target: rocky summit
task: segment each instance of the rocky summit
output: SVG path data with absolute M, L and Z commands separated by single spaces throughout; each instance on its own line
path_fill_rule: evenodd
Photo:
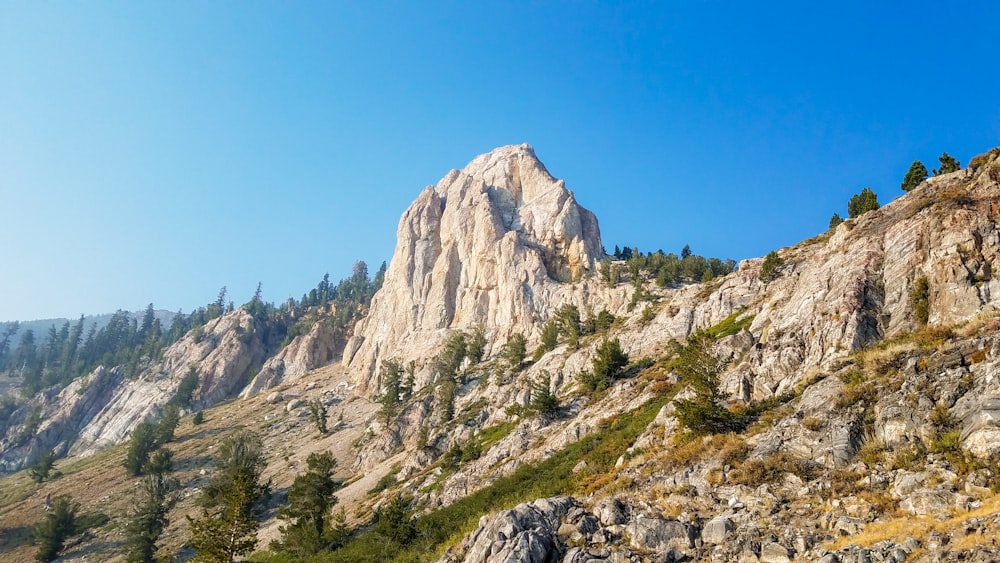
M 1000 340 L 1000 150 L 981 155 L 967 168 L 927 179 L 903 196 L 793 246 L 736 265 L 691 254 L 604 254 L 597 219 L 541 164 L 528 144 L 498 148 L 423 190 L 400 219 L 395 254 L 376 283 L 360 268 L 334 292 L 324 279 L 316 295 L 283 310 L 256 302 L 212 317 L 165 348 L 128 365 L 103 365 L 63 386 L 43 387 L 29 399 L 5 400 L 1 439 L 0 554 L 5 560 L 32 560 L 29 531 L 50 495 L 71 494 L 83 513 L 108 516 L 64 548 L 64 560 L 122 560 L 139 481 L 122 468 L 132 431 L 141 423 L 162 421 L 186 377 L 199 375 L 171 442 L 178 495 L 158 547 L 159 556 L 190 560 L 198 549 L 185 516 L 199 517 L 198 497 L 219 472 L 214 461 L 235 429 L 250 429 L 261 438 L 272 496 L 258 505 L 255 560 L 501 562 L 784 561 L 995 561 L 1000 530 Z M 291 540 L 286 506 L 298 500 L 297 479 L 326 451 L 336 459 L 338 524 L 328 523 L 311 552 Z M 30 480 L 26 469 L 50 449 L 59 457 L 52 477 Z
M 432 356 L 452 331 L 483 327 L 490 342 L 501 341 L 514 330 L 532 331 L 560 304 L 569 300 L 568 291 L 591 292 L 587 279 L 594 274 L 596 263 L 604 257 L 597 217 L 577 203 L 573 193 L 551 176 L 529 145 L 505 146 L 476 158 L 461 171 L 450 171 L 435 187 L 428 186 L 402 216 L 397 233 L 398 242 L 382 289 L 373 301 L 370 312 L 359 325 L 344 354 L 344 364 L 354 373 L 360 391 L 375 390 L 371 381 L 381 360 L 392 357 L 408 360 Z M 425 383 L 431 375 L 427 373 L 418 383 Z

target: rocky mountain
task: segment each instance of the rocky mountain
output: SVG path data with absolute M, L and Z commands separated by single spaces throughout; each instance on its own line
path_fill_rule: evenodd
M 320 556 L 322 560 L 345 561 L 990 561 L 1000 524 L 1000 307 L 1000 230 L 1000 150 L 976 158 L 973 167 L 934 177 L 888 204 L 765 259 L 744 260 L 735 272 L 703 283 L 659 283 L 636 262 L 606 261 L 596 220 L 523 144 L 494 150 L 424 190 L 400 219 L 397 247 L 381 288 L 347 342 L 318 321 L 281 348 L 268 347 L 253 315 L 236 309 L 182 339 L 132 381 L 108 366 L 31 405 L 41 421 L 33 439 L 13 447 L 31 408 L 18 409 L 0 447 L 5 468 L 15 469 L 49 446 L 69 455 L 74 472 L 3 504 L 0 513 L 13 527 L 30 524 L 29 505 L 52 492 L 81 483 L 106 482 L 103 497 L 80 496 L 96 507 L 122 506 L 134 489 L 117 464 L 76 461 L 123 454 L 115 448 L 138 421 L 154 418 L 192 364 L 204 375 L 195 397 L 206 410 L 206 426 L 181 425 L 176 457 L 186 492 L 204 485 L 211 449 L 234 427 L 250 427 L 262 435 L 269 457 L 266 475 L 279 490 L 289 485 L 312 451 L 334 451 L 346 485 L 337 494 L 357 532 L 345 546 Z M 189 493 L 173 512 L 164 548 L 186 557 L 183 516 L 197 510 Z M 385 524 L 368 525 L 395 498 L 407 499 L 409 525 L 386 533 Z M 386 401 L 385 360 L 407 367 L 412 381 L 395 401 Z M 332 432 L 316 436 L 309 405 L 321 404 L 339 419 Z M 120 526 L 91 541 L 90 553 L 114 554 Z M 526 336 L 528 355 L 512 363 L 506 345 L 514 334 Z M 281 532 L 272 512 L 260 531 L 262 549 Z M 452 344 L 474 333 L 484 337 L 480 356 Z M 611 342 L 628 357 L 609 372 Z M 699 403 L 716 380 L 711 401 Z
M 484 328 L 488 342 L 500 341 L 515 329 L 537 333 L 539 325 L 558 305 L 568 302 L 591 305 L 614 301 L 612 294 L 590 280 L 597 262 L 605 257 L 596 216 L 578 204 L 572 192 L 550 175 L 528 145 L 502 147 L 476 158 L 461 171 L 450 171 L 435 187 L 428 186 L 402 216 L 397 232 L 398 242 L 382 289 L 372 303 L 371 312 L 360 324 L 343 357 L 360 391 L 378 393 L 372 380 L 380 361 L 394 356 L 404 361 L 430 359 L 453 329 Z M 430 379 L 429 370 L 424 370 L 417 383 L 424 384 Z

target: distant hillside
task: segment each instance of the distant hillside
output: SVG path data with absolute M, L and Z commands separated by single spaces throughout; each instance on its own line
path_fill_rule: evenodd
M 58 318 L 23 321 L 8 321 L 0 322 L 0 334 L 5 333 L 8 328 L 17 322 L 19 327 L 10 339 L 11 346 L 15 346 L 27 330 L 32 329 L 42 344 L 47 338 L 48 331 L 53 325 L 58 329 L 67 323 L 73 324 L 79 319 Z M 107 325 L 114 313 L 84 316 L 84 335 L 88 332 L 93 324 L 98 330 Z M 169 328 L 177 312 L 163 310 L 154 310 L 155 317 L 160 320 L 162 326 Z M 140 319 L 145 311 L 134 311 L 129 313 L 130 318 Z

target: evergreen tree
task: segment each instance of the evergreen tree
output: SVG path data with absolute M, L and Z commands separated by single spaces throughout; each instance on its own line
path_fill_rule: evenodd
M 162 473 L 152 473 L 142 478 L 141 493 L 130 519 L 125 525 L 126 543 L 126 560 L 130 563 L 152 563 L 156 561 L 157 541 L 169 523 L 168 513 L 177 501 L 176 496 L 170 494 L 175 485 L 176 481 L 169 479 Z
M 928 177 L 927 170 L 923 163 L 916 159 L 911 165 L 901 184 L 901 188 L 904 192 L 908 192 L 916 187 Z
M 685 244 L 685 245 L 682 249 L 680 256 L 681 260 L 682 260 L 689 257 L 693 254 L 691 249 L 689 245 Z
M 215 563 L 230 563 L 252 551 L 257 541 L 256 535 L 257 523 L 254 518 L 253 507 L 266 493 L 269 487 L 261 482 L 261 473 L 266 465 L 261 438 L 251 431 L 241 430 L 224 440 L 219 449 L 216 468 L 210 481 L 203 490 L 201 501 L 204 507 L 202 517 L 197 519 L 188 518 L 192 533 L 190 543 L 197 553 L 196 560 Z
M 371 286 L 371 295 L 373 296 L 382 286 L 384 282 L 385 277 L 387 270 L 387 264 L 384 260 L 380 266 L 380 267 L 372 281 Z
M 172 460 L 173 456 L 173 452 L 165 448 L 160 447 L 151 454 L 149 459 L 143 468 L 143 472 L 148 475 L 154 475 L 163 476 L 169 473 L 173 470 L 173 465 Z
M 737 430 L 740 424 L 735 415 L 721 405 L 726 396 L 720 391 L 720 376 L 729 361 L 718 358 L 712 351 L 714 339 L 702 330 L 690 335 L 685 345 L 678 346 L 678 358 L 674 368 L 681 377 L 681 383 L 687 385 L 693 391 L 693 399 L 678 399 L 674 401 L 676 415 L 680 424 L 695 434 L 719 433 Z
M 501 355 L 508 366 L 512 371 L 516 372 L 520 370 L 525 359 L 526 351 L 527 341 L 523 334 L 519 333 L 513 333 L 508 339 L 502 351 Z
M 40 483 L 55 475 L 52 472 L 57 457 L 53 450 L 50 449 L 45 452 L 34 461 L 28 468 L 28 474 L 36 483 Z
M 137 476 L 141 475 L 150 455 L 157 447 L 157 429 L 155 425 L 147 422 L 141 422 L 133 430 L 130 437 L 129 445 L 123 465 L 130 476 Z
M 46 514 L 44 520 L 34 526 L 33 531 L 35 542 L 38 546 L 38 550 L 35 556 L 36 560 L 44 562 L 50 562 L 55 560 L 65 544 L 65 540 L 76 532 L 76 516 L 80 506 L 68 495 L 61 495 L 53 499 L 51 508 Z
M 179 424 L 180 418 L 179 409 L 177 405 L 168 403 L 163 409 L 162 417 L 156 426 L 156 441 L 157 445 L 161 445 L 173 441 L 174 437 L 174 432 Z
M 574 305 L 570 304 L 565 304 L 555 311 L 555 317 L 560 335 L 564 336 L 567 344 L 570 348 L 576 350 L 579 346 L 579 341 L 582 331 L 580 315 L 578 308 Z
M 328 434 L 327 419 L 327 407 L 320 399 L 316 399 L 309 402 L 310 415 L 319 432 L 324 435 Z
M 933 170 L 934 175 L 946 174 L 960 170 L 960 165 L 959 161 L 950 156 L 947 152 L 944 152 L 938 159 L 940 163 L 940 168 Z
M 39 358 L 33 330 L 29 329 L 23 333 L 19 344 L 13 355 L 14 368 L 20 372 L 23 390 L 27 396 L 32 396 L 41 388 L 42 364 Z
M 558 411 L 559 407 L 559 401 L 557 395 L 551 391 L 551 376 L 548 371 L 542 370 L 538 378 L 531 383 L 531 400 L 529 405 L 529 409 L 534 412 L 550 417 L 555 415 Z
M 381 406 L 380 412 L 387 423 L 396 415 L 397 409 L 402 400 L 402 385 L 404 370 L 397 358 L 389 358 L 382 361 L 380 370 L 381 392 L 379 399 Z
M 376 512 L 374 520 L 373 532 L 387 541 L 402 546 L 407 545 L 417 537 L 418 531 L 412 519 L 406 499 L 396 496 L 388 502 L 382 505 Z
M 843 219 L 839 215 L 838 213 L 834 213 L 831 218 L 829 222 L 829 229 L 833 229 L 842 223 L 843 223 Z
M 536 361 L 545 353 L 552 350 L 557 346 L 560 329 L 555 318 L 548 320 L 543 326 L 541 336 L 541 341 L 534 354 L 534 360 Z
M 466 336 L 462 333 L 455 333 L 446 343 L 444 347 L 434 359 L 434 368 L 437 373 L 442 376 L 448 375 L 453 379 L 457 376 L 460 368 L 467 355 L 468 349 L 466 340 Z
M 227 286 L 222 286 L 219 291 L 216 301 L 209 307 L 209 314 L 210 318 L 215 318 L 222 315 L 225 311 L 227 302 Z
M 848 213 L 851 218 L 855 218 L 869 211 L 879 209 L 879 205 L 876 194 L 868 187 L 864 187 L 860 193 L 851 197 L 848 203 Z
M 779 276 L 778 270 L 784 262 L 783 260 L 776 251 L 771 251 L 766 256 L 763 262 L 758 276 L 760 280 L 768 282 L 778 278 Z
M 412 360 L 406 365 L 405 372 L 405 376 L 401 385 L 400 392 L 401 396 L 404 400 L 412 397 L 415 386 L 416 361 Z
M 604 340 L 598 347 L 592 362 L 592 370 L 579 373 L 578 378 L 585 391 L 592 393 L 600 392 L 607 388 L 615 378 L 619 376 L 629 360 L 628 355 L 623 352 L 618 339 Z
M 279 528 L 282 535 L 282 540 L 271 547 L 287 552 L 300 559 L 313 555 L 327 548 L 331 542 L 330 510 L 338 501 L 334 494 L 339 485 L 333 478 L 336 461 L 330 452 L 311 453 L 307 459 L 307 473 L 296 477 L 288 493 L 288 505 L 279 512 L 279 517 L 290 523 Z
M 141 322 L 140 334 L 144 336 L 152 329 L 155 319 L 155 311 L 153 303 L 149 303 L 144 313 L 142 323 Z
M 449 421 L 453 418 L 454 414 L 455 401 L 457 392 L 457 383 L 454 375 L 446 374 L 441 374 L 442 378 L 439 385 L 439 398 L 441 406 L 442 417 L 442 421 Z
M 192 403 L 192 399 L 194 392 L 197 388 L 199 383 L 199 376 L 196 368 L 193 364 L 180 382 L 173 396 L 168 403 L 175 405 L 181 408 L 189 408 Z
M 480 362 L 483 358 L 487 342 L 485 338 L 483 327 L 476 327 L 468 339 L 466 356 L 475 364 Z

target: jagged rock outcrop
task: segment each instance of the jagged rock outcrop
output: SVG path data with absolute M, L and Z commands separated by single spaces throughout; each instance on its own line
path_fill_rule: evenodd
M 240 398 L 246 398 L 286 382 L 293 381 L 310 371 L 326 365 L 334 360 L 343 348 L 343 342 L 331 324 L 318 320 L 312 326 L 308 333 L 297 336 L 286 346 L 264 363 L 259 372 L 243 390 L 240 394 Z
M 265 352 L 265 347 L 256 328 L 254 318 L 244 310 L 237 309 L 207 323 L 202 329 L 191 332 L 166 350 L 161 361 L 143 372 L 135 379 L 126 381 L 116 389 L 114 395 L 80 432 L 78 439 L 71 449 L 71 453 L 85 455 L 123 441 L 137 424 L 155 415 L 157 408 L 165 404 L 173 395 L 182 379 L 193 366 L 199 374 L 199 385 L 194 395 L 195 402 L 201 406 L 209 406 L 238 393 L 248 381 L 251 367 L 261 362 Z
M 43 393 L 31 400 L 11 417 L 19 423 L 10 427 L 0 441 L 0 472 L 14 471 L 23 467 L 48 450 L 53 450 L 59 456 L 66 455 L 80 432 L 114 396 L 124 379 L 120 369 L 107 369 L 99 367 L 91 373 L 76 380 L 56 394 Z M 20 444 L 19 436 L 33 410 L 36 414 L 39 424 L 34 436 Z
M 766 282 L 758 278 L 762 259 L 745 260 L 709 294 L 702 286 L 691 286 L 667 295 L 656 317 L 641 329 L 622 334 L 622 344 L 630 349 L 648 349 L 668 339 L 683 339 L 694 329 L 711 327 L 737 312 L 755 316 L 743 342 L 731 351 L 736 362 L 725 385 L 734 395 L 740 387 L 747 389 L 749 398 L 760 400 L 788 391 L 812 370 L 827 369 L 848 354 L 883 339 L 917 328 L 913 290 L 918 279 L 926 278 L 929 289 L 926 299 L 931 325 L 948 325 L 969 320 L 984 308 L 1000 306 L 1000 280 L 992 274 L 1000 267 L 1000 232 L 995 221 L 1000 213 L 1000 188 L 992 175 L 965 170 L 929 179 L 911 193 L 857 219 L 849 219 L 834 230 L 784 251 L 778 279 Z
M 474 159 L 462 171 L 452 170 L 434 187 L 427 187 L 404 213 L 399 223 L 397 246 L 382 287 L 373 300 L 369 316 L 360 322 L 344 353 L 344 361 L 354 372 L 361 393 L 376 386 L 371 380 L 381 359 L 395 356 L 420 360 L 431 357 L 450 330 L 483 326 L 491 343 L 515 330 L 532 331 L 562 302 L 598 303 L 609 300 L 604 287 L 584 281 L 570 286 L 565 283 L 585 280 L 603 254 L 596 216 L 578 204 L 563 182 L 551 176 L 528 145 L 502 147 Z

